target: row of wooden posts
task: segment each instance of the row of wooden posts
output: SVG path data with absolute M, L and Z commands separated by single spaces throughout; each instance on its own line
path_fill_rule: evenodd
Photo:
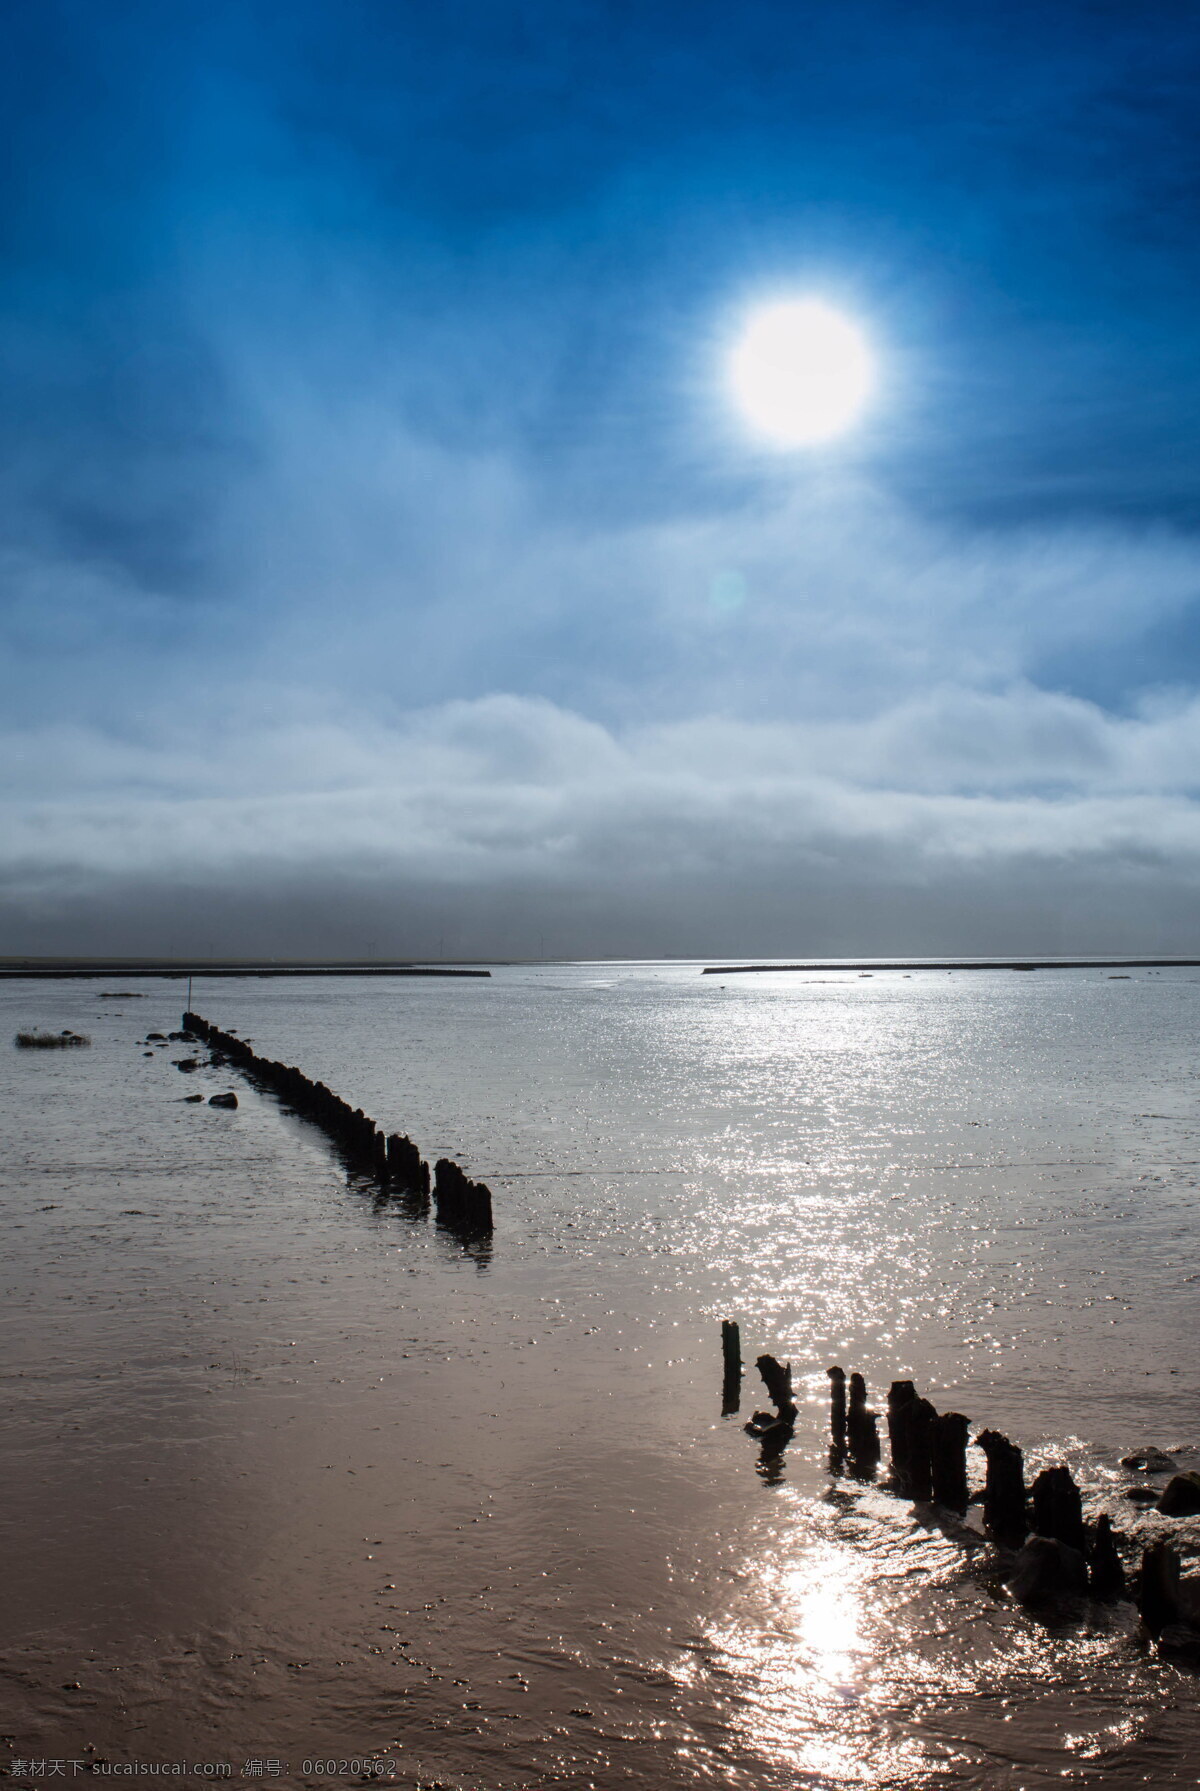
M 1151 1635 L 1194 1631 L 1199 1647 L 1200 1584 L 1182 1579 L 1179 1553 L 1164 1539 L 1145 1547 L 1130 1585 L 1108 1514 L 1086 1525 L 1079 1488 L 1065 1464 L 1044 1468 L 1026 1488 L 1022 1449 L 1001 1433 L 985 1428 L 973 1439 L 987 1462 L 982 1491 L 971 1494 L 967 1466 L 969 1419 L 957 1412 L 939 1413 L 906 1379 L 891 1383 L 887 1405 L 890 1489 L 917 1502 L 931 1503 L 961 1516 L 972 1502 L 981 1502 L 986 1533 L 1003 1553 L 1013 1555 L 1013 1589 L 1028 1588 L 1032 1603 L 1041 1595 L 1073 1593 L 1110 1601 L 1132 1596 Z M 844 1466 L 861 1479 L 873 1478 L 881 1457 L 878 1416 L 869 1407 L 864 1376 L 829 1367 L 831 1466 L 838 1472 Z M 798 1413 L 789 1366 L 764 1353 L 755 1362 L 775 1410 L 756 1412 L 744 1428 L 760 1440 L 765 1458 L 778 1456 L 792 1438 Z M 728 1319 L 722 1326 L 724 1414 L 739 1410 L 742 1367 L 739 1326 Z
M 215 1062 L 231 1062 L 249 1078 L 273 1092 L 295 1112 L 323 1130 L 357 1172 L 374 1180 L 380 1187 L 405 1193 L 428 1205 L 431 1194 L 437 1223 L 463 1237 L 489 1237 L 494 1230 L 491 1194 L 486 1184 L 473 1181 L 452 1159 L 437 1160 L 432 1175 L 417 1146 L 404 1134 L 385 1134 L 371 1118 L 298 1069 L 257 1055 L 249 1045 L 189 1010 L 181 1022 L 186 1033 L 207 1043 Z

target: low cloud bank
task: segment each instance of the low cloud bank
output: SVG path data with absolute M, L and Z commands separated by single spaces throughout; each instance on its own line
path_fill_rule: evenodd
M 203 750 L 187 728 L 136 743 L 93 729 L 53 726 L 14 734 L 5 742 L 0 895 L 10 950 L 365 951 L 491 955 L 692 952 L 1197 950 L 1200 934 L 1191 916 L 1200 887 L 1200 807 L 1194 802 L 1200 702 L 1182 701 L 1118 719 L 1087 703 L 1020 684 L 998 694 L 935 690 L 862 723 L 786 724 L 707 719 L 613 729 L 540 699 L 499 696 L 440 704 L 400 721 L 240 724 Z

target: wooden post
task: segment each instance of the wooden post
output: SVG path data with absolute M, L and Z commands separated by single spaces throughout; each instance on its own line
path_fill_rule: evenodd
M 742 1364 L 739 1325 L 734 1321 L 722 1320 L 723 1383 L 722 1396 L 722 1416 L 739 1411 L 742 1371 Z
M 966 1455 L 970 1421 L 961 1413 L 949 1412 L 936 1417 L 931 1428 L 932 1495 L 935 1502 L 951 1510 L 966 1512 L 969 1500 Z
M 1089 1589 L 1093 1597 L 1103 1600 L 1117 1600 L 1126 1597 L 1126 1577 L 1108 1514 L 1102 1514 L 1098 1519 L 1088 1559 L 1088 1571 Z
M 975 1439 L 978 1446 L 983 1449 L 987 1461 L 984 1503 L 985 1524 L 992 1537 L 1005 1545 L 1020 1546 L 1028 1531 L 1025 1503 L 1026 1496 L 1023 1475 L 1023 1459 L 1021 1450 L 1002 1434 L 985 1429 Z
M 852 1462 L 861 1470 L 870 1470 L 878 1463 L 880 1452 L 876 1414 L 866 1406 L 867 1392 L 864 1376 L 854 1371 L 850 1376 L 847 1424 L 849 1451 Z
M 908 1415 L 910 1445 L 909 1468 L 909 1495 L 915 1502 L 930 1502 L 933 1497 L 932 1468 L 932 1433 L 937 1414 L 935 1407 L 925 1398 L 918 1396 L 909 1404 Z
M 846 1377 L 845 1372 L 840 1366 L 832 1366 L 826 1370 L 830 1383 L 831 1404 L 830 1417 L 831 1437 L 836 1450 L 845 1450 L 847 1440 L 847 1420 Z
M 1034 1529 L 1037 1534 L 1055 1539 L 1083 1553 L 1086 1548 L 1080 1493 L 1067 1467 L 1059 1465 L 1042 1470 L 1033 1482 L 1032 1491 Z
M 916 1396 L 914 1384 L 909 1379 L 891 1382 L 888 1395 L 888 1413 L 887 1418 L 890 1461 L 893 1481 L 899 1491 L 908 1492 L 911 1457 L 911 1408 Z
M 774 1404 L 781 1419 L 793 1424 L 798 1412 L 793 1395 L 790 1364 L 781 1364 L 772 1355 L 764 1354 L 756 1359 L 756 1365 L 767 1388 L 768 1394 Z

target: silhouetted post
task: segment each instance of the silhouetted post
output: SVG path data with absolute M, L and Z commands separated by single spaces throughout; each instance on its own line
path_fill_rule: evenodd
M 774 1420 L 764 1425 L 760 1413 L 745 1428 L 760 1439 L 763 1457 L 768 1460 L 780 1454 L 792 1437 L 797 1411 L 793 1396 L 790 1364 L 781 1364 L 772 1355 L 764 1354 L 756 1359 L 756 1365 L 778 1414 Z
M 832 1366 L 826 1370 L 830 1383 L 831 1404 L 830 1415 L 831 1438 L 836 1449 L 844 1450 L 847 1440 L 847 1420 L 846 1377 L 845 1372 L 840 1366 Z
M 435 1165 L 434 1197 L 437 1223 L 464 1236 L 481 1236 L 493 1232 L 493 1222 L 490 1191 L 485 1184 L 472 1182 L 455 1162 L 440 1158 Z
M 1080 1493 L 1067 1467 L 1059 1465 L 1042 1470 L 1035 1479 L 1032 1486 L 1033 1526 L 1037 1534 L 1055 1539 L 1083 1553 L 1086 1548 Z
M 948 1412 L 936 1417 L 931 1428 L 932 1497 L 936 1503 L 951 1510 L 965 1513 L 969 1500 L 966 1454 L 970 1422 L 963 1414 Z
M 917 1396 L 908 1407 L 908 1417 L 910 1444 L 909 1469 L 909 1495 L 914 1501 L 929 1502 L 933 1496 L 932 1469 L 932 1433 L 937 1414 L 935 1407 L 925 1398 Z
M 911 1407 L 916 1397 L 914 1384 L 908 1380 L 893 1381 L 889 1389 L 887 1419 L 892 1476 L 899 1490 L 908 1491 L 911 1455 Z
M 722 1320 L 723 1383 L 722 1398 L 722 1416 L 733 1413 L 739 1410 L 742 1372 L 742 1364 L 739 1325 L 734 1321 Z
M 1117 1600 L 1126 1596 L 1126 1578 L 1108 1514 L 1102 1514 L 1098 1520 L 1088 1560 L 1089 1589 L 1093 1597 L 1104 1600 Z
M 1024 1540 L 1028 1529 L 1025 1506 L 1026 1497 L 1023 1476 L 1023 1459 L 1021 1450 L 1002 1434 L 986 1429 L 977 1436 L 976 1443 L 984 1452 L 987 1462 L 984 1497 L 984 1514 L 986 1527 L 994 1539 L 1006 1545 L 1019 1546 Z
M 772 1355 L 764 1354 L 756 1359 L 756 1365 L 767 1389 L 769 1395 L 781 1419 L 794 1424 L 798 1411 L 793 1394 L 790 1364 L 781 1364 Z
M 864 1376 L 854 1371 L 850 1376 L 847 1424 L 849 1451 L 852 1460 L 861 1468 L 871 1468 L 879 1461 L 880 1453 L 876 1414 L 867 1408 L 867 1391 Z

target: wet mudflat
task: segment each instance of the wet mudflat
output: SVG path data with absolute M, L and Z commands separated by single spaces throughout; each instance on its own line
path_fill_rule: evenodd
M 1194 973 L 923 976 L 701 979 L 696 965 L 498 969 L 473 986 L 220 982 L 198 986 L 192 1005 L 490 1184 L 498 1226 L 492 1246 L 466 1247 L 345 1175 L 324 1138 L 226 1071 L 176 1069 L 183 1047 L 140 1042 L 178 1025 L 182 990 L 165 983 L 124 1004 L 86 983 L 0 989 L 7 1039 L 25 1023 L 90 1033 L 90 1052 L 3 1055 L 6 1505 L 4 1723 L 15 1759 L 229 1762 L 233 1773 L 321 1783 L 317 1762 L 389 1760 L 399 1782 L 462 1785 L 1008 1786 L 1196 1783 L 1196 1680 L 1147 1652 L 1121 1609 L 1042 1624 L 1011 1606 L 985 1564 L 903 1500 L 828 1474 L 824 1435 L 827 1362 L 862 1368 L 879 1400 L 896 1374 L 1024 1443 L 1030 1468 L 1060 1459 L 1130 1538 L 1162 1534 L 1168 1521 L 1124 1501 L 1120 1454 L 1151 1441 L 1200 1466 L 1196 1249 L 1200 1123 L 1193 1062 L 1200 993 Z M 738 1317 L 748 1358 L 767 1348 L 795 1363 L 801 1418 L 779 1475 L 764 1474 L 740 1423 L 761 1395 L 749 1377 L 741 1415 L 721 1418 L 720 1318 Z M 1200 1548 L 1200 1520 L 1170 1521 L 1186 1552 Z M 236 1112 L 185 1100 L 237 1088 Z

